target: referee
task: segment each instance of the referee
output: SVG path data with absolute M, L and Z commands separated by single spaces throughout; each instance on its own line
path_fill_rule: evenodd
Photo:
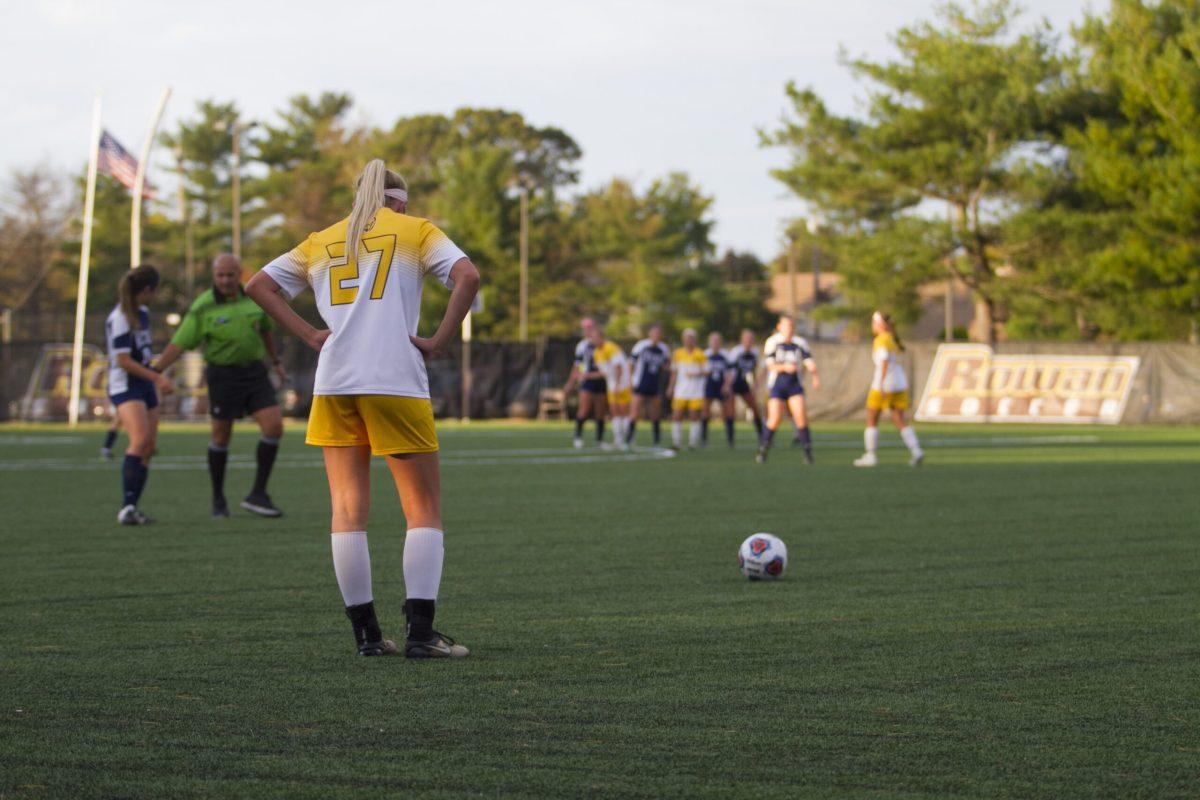
M 278 517 L 282 515 L 265 490 L 277 454 L 283 431 L 281 408 L 263 360 L 268 355 L 281 381 L 285 378 L 272 333 L 275 324 L 256 303 L 247 297 L 240 282 L 241 264 L 233 254 L 220 254 L 212 264 L 212 287 L 199 296 L 188 310 L 177 332 L 154 366 L 160 373 L 175 362 L 184 351 L 203 347 L 213 437 L 208 448 L 208 463 L 213 492 L 212 513 L 214 517 L 230 517 L 229 509 L 224 494 L 224 479 L 233 422 L 247 414 L 253 417 L 262 431 L 256 452 L 257 470 L 252 490 L 240 504 L 246 510 L 265 517 Z

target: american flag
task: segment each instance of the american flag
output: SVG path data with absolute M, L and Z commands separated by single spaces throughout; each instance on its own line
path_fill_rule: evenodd
M 138 162 L 106 129 L 102 134 L 99 145 L 98 169 L 103 172 L 115 178 L 127 188 L 132 190 L 135 185 Z M 154 187 L 146 180 L 143 187 L 143 196 L 148 199 L 154 199 Z

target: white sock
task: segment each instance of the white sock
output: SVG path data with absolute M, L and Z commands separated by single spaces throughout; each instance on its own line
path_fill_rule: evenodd
M 363 530 L 355 532 L 336 532 L 331 534 L 333 560 L 336 578 L 346 606 L 359 605 L 373 601 L 371 571 L 367 535 Z
M 699 446 L 701 435 L 701 423 L 697 421 L 692 421 L 690 425 L 689 436 L 689 442 L 690 446 L 695 447 Z
M 873 454 L 877 451 L 879 432 L 877 427 L 867 427 L 864 431 L 864 441 L 866 453 Z
M 613 422 L 614 443 L 619 444 L 623 443 L 625 438 L 624 432 L 625 426 L 625 418 L 621 417 L 614 417 Z
M 403 570 L 406 589 L 406 598 L 411 599 L 436 600 L 439 592 L 444 556 L 443 531 L 432 528 L 414 528 L 407 531 L 403 554 Z
M 912 454 L 917 455 L 921 453 L 921 450 L 915 429 L 911 426 L 906 426 L 899 431 L 902 439 Z
M 682 423 L 679 421 L 672 421 L 672 438 L 673 444 L 676 448 L 680 448 L 682 445 Z

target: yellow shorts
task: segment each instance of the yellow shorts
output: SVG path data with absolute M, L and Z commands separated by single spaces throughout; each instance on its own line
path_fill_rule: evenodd
M 369 445 L 373 454 L 382 455 L 438 452 L 438 444 L 430 399 L 383 395 L 327 395 L 314 397 L 308 423 L 306 443 L 317 446 L 354 446 Z
M 608 393 L 608 402 L 615 404 L 627 404 L 631 402 L 632 398 L 632 388 L 626 388 L 618 391 Z
M 873 389 L 869 391 L 866 405 L 869 410 L 906 410 L 909 406 L 909 394 L 907 390 L 895 392 L 883 392 Z
M 676 411 L 699 411 L 703 410 L 705 400 L 699 398 L 695 399 L 690 399 L 672 398 L 672 409 Z

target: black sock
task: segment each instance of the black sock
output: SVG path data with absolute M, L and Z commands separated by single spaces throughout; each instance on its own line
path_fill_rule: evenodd
M 605 421 L 600 418 L 595 419 L 596 431 L 596 441 L 600 443 L 603 439 L 605 427 Z
M 137 483 L 140 475 L 141 463 L 140 457 L 126 454 L 123 461 L 121 474 L 123 499 L 122 506 L 136 505 L 138 493 Z
M 763 423 L 760 417 L 754 417 L 754 426 L 757 434 L 761 438 L 763 431 Z
M 582 439 L 583 432 L 584 420 L 577 418 L 575 421 L 575 439 Z
M 708 436 L 709 418 L 703 418 L 701 421 L 701 441 L 707 444 Z
M 113 429 L 109 429 L 106 433 L 103 446 L 104 449 L 109 450 L 113 447 L 118 434 L 117 430 Z
M 426 641 L 433 637 L 433 622 L 435 614 L 436 601 L 428 599 L 407 599 L 405 603 L 405 612 L 408 625 L 407 639 L 418 641 Z
M 765 427 L 764 427 L 760 442 L 763 447 L 770 447 L 775 434 L 775 430 Z
M 148 480 L 148 466 L 139 458 L 137 461 L 137 479 L 133 503 L 135 505 L 139 502 L 145 487 Z
M 360 647 L 369 643 L 379 643 L 383 638 L 372 601 L 358 605 L 346 607 L 345 612 L 352 624 L 356 643 Z
M 797 435 L 803 447 L 804 451 L 807 455 L 811 456 L 812 452 L 811 437 L 809 428 L 806 426 L 799 429 Z
M 654 445 L 659 445 L 661 438 L 661 424 L 659 420 L 652 420 L 652 441 Z
M 730 445 L 734 445 L 735 427 L 734 419 L 725 419 L 725 425 L 727 441 Z
M 212 488 L 213 500 L 224 499 L 223 491 L 228 452 L 227 448 L 214 449 L 217 447 L 210 443 L 208 450 L 208 466 Z
M 257 469 L 252 491 L 254 493 L 265 493 L 267 483 L 279 449 L 279 440 L 264 437 L 259 440 L 256 452 Z
M 630 419 L 626 441 L 626 443 L 632 444 L 635 440 L 636 420 Z

